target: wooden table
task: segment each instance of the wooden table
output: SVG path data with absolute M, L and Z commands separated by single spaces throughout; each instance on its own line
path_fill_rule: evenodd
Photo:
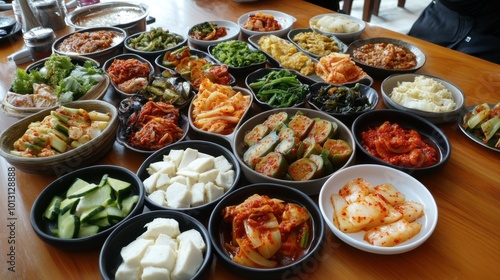
M 458 129 L 457 122 L 439 125 L 451 142 L 452 148 L 451 158 L 439 172 L 419 178 L 435 198 L 439 211 L 439 219 L 436 230 L 426 243 L 414 250 L 400 255 L 376 255 L 358 250 L 342 242 L 328 230 L 322 250 L 304 266 L 299 268 L 301 273 L 296 279 L 500 279 L 500 257 L 498 252 L 500 248 L 500 174 L 500 154 L 476 144 L 469 139 Z M 71 252 L 51 247 L 38 239 L 31 227 L 29 215 L 33 201 L 49 182 L 56 178 L 50 176 L 27 174 L 13 168 L 0 158 L 0 214 L 0 225 L 1 279 L 99 279 L 98 251 Z M 437 76 L 450 81 L 462 89 L 466 96 L 466 106 L 482 102 L 493 103 L 500 101 L 500 66 L 495 64 L 380 28 L 368 25 L 362 37 L 389 37 L 402 39 L 418 46 L 427 55 L 427 62 L 420 72 Z M 230 0 L 198 1 L 193 0 L 175 1 L 160 1 L 146 0 L 151 9 L 150 14 L 157 19 L 153 26 L 167 27 L 173 32 L 184 32 L 186 27 L 203 20 L 225 19 L 234 21 L 245 12 L 262 9 L 279 10 L 294 16 L 298 19 L 294 27 L 307 27 L 309 18 L 329 11 L 303 1 L 280 0 L 264 1 L 248 4 L 239 4 Z M 0 44 L 0 98 L 4 97 L 5 91 L 9 88 L 17 65 L 6 60 L 7 55 L 22 48 L 23 42 L 19 38 L 14 41 Z M 135 172 L 145 157 L 122 148 L 119 144 L 115 144 L 112 150 L 98 163 L 124 166 Z M 214 260 L 209 279 L 236 279 L 241 277 L 230 272 L 218 262 Z M 3 130 L 17 120 L 0 114 L 0 128 Z M 379 92 L 381 80 L 376 80 L 373 86 Z M 0 15 L 11 15 L 11 12 L 1 12 Z M 69 27 L 58 34 L 71 31 Z M 385 108 L 380 101 L 379 109 Z M 105 100 L 114 98 L 106 95 Z

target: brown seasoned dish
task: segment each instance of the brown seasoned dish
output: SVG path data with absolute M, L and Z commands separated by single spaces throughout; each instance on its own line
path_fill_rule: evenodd
M 416 55 L 406 48 L 390 43 L 372 43 L 361 46 L 353 51 L 353 57 L 362 63 L 372 66 L 387 69 L 409 69 L 414 68 L 417 64 Z
M 104 30 L 99 31 L 85 32 L 76 32 L 65 39 L 56 47 L 56 50 L 63 53 L 71 53 L 84 54 L 91 53 L 104 50 L 109 48 L 115 45 L 123 40 L 123 35 L 117 32 Z

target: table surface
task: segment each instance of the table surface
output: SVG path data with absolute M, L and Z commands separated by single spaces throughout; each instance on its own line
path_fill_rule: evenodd
M 467 138 L 459 129 L 456 122 L 438 125 L 448 138 L 452 146 L 451 158 L 438 172 L 417 178 L 429 189 L 435 199 L 439 212 L 439 219 L 434 233 L 424 244 L 412 251 L 398 255 L 377 255 L 358 250 L 341 241 L 328 229 L 321 252 L 301 269 L 297 279 L 415 279 L 500 279 L 500 257 L 498 253 L 500 242 L 500 200 L 499 181 L 500 154 L 479 145 Z M 1 279 L 100 279 L 98 260 L 99 250 L 73 252 L 51 247 L 38 239 L 31 227 L 29 216 L 32 204 L 38 195 L 55 177 L 43 175 L 28 174 L 12 168 L 4 159 L 0 157 L 0 206 L 0 221 L 2 225 L 0 240 Z M 381 37 L 398 38 L 414 44 L 426 54 L 427 62 L 419 72 L 436 76 L 455 84 L 466 94 L 466 106 L 483 102 L 496 103 L 500 101 L 500 66 L 495 64 L 368 24 L 362 38 Z M 299 0 L 278 0 L 249 3 L 237 3 L 230 0 L 198 1 L 193 0 L 175 1 L 163 1 L 143 0 L 150 8 L 150 15 L 157 20 L 151 26 L 167 27 L 171 32 L 184 33 L 187 27 L 204 20 L 224 19 L 234 21 L 243 13 L 264 9 L 277 10 L 296 16 L 295 27 L 308 27 L 309 17 L 331 11 Z M 6 56 L 24 47 L 22 37 L 17 37 L 0 44 L 0 99 L 2 99 L 12 80 L 17 67 L 25 68 L 27 64 L 18 66 L 7 60 Z M 112 150 L 98 163 L 124 166 L 135 172 L 146 156 L 126 150 L 115 142 Z M 208 275 L 208 279 L 241 279 L 215 260 Z M 17 120 L 0 113 L 0 127 L 2 131 Z M 57 32 L 59 37 L 72 30 L 68 27 Z M 380 92 L 380 80 L 375 80 L 373 87 Z M 3 11 L 0 15 L 12 15 L 12 11 Z M 378 109 L 383 109 L 384 105 L 380 102 Z M 8 188 L 13 180 L 15 187 Z M 104 100 L 114 99 L 107 95 Z

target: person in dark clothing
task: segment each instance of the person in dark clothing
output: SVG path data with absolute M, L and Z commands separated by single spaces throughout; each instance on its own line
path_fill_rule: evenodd
M 413 25 L 408 34 L 409 35 L 418 38 L 452 49 L 484 59 L 495 63 L 500 64 L 500 16 L 498 16 L 500 9 L 500 1 L 496 0 L 433 0 L 425 9 Z

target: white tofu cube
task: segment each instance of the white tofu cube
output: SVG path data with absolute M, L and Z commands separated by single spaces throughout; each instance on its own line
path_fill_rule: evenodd
M 151 193 L 156 190 L 156 183 L 159 176 L 159 174 L 158 173 L 154 173 L 144 180 L 143 183 L 145 190 L 147 193 Z
M 166 191 L 167 206 L 173 208 L 188 208 L 190 207 L 191 199 L 191 193 L 189 189 L 186 185 L 180 183 L 174 182 L 174 183 L 170 185 Z
M 223 188 L 226 192 L 233 184 L 235 179 L 235 171 L 233 170 L 229 170 L 224 172 L 219 172 L 219 173 L 215 180 L 216 185 Z
M 158 173 L 166 174 L 171 177 L 175 176 L 176 169 L 175 163 L 174 163 L 170 161 L 165 161 L 162 163 L 164 163 L 161 169 L 160 169 L 156 172 Z
M 160 233 L 156 239 L 154 244 L 157 245 L 164 245 L 169 246 L 175 251 L 177 251 L 178 247 L 178 245 L 177 240 L 166 234 Z
M 190 189 L 191 191 L 191 205 L 192 207 L 202 205 L 206 203 L 205 200 L 205 183 L 199 182 L 194 184 L 193 184 Z
M 216 179 L 219 173 L 219 170 L 216 169 L 212 169 L 210 170 L 199 174 L 198 181 L 199 182 L 207 183 L 210 182 L 215 183 L 215 179 Z
M 177 169 L 181 169 L 185 167 L 190 163 L 195 160 L 198 156 L 198 151 L 194 149 L 190 148 L 186 148 L 188 149 L 185 149 L 183 154 L 182 159 L 177 167 Z
M 145 225 L 147 228 L 146 232 L 142 235 L 145 238 L 152 238 L 156 239 L 160 233 L 166 234 L 172 237 L 172 238 L 176 238 L 180 233 L 179 224 L 175 219 L 167 218 L 156 218 L 150 222 Z
M 148 168 L 146 169 L 149 175 L 153 175 L 152 174 L 157 172 L 161 169 L 164 164 L 164 161 L 157 161 L 159 162 L 154 162 L 150 164 Z
M 172 271 L 174 267 L 177 255 L 177 254 L 170 246 L 166 245 L 150 245 L 147 249 L 143 257 L 140 262 L 143 268 L 149 267 L 150 266 L 166 268 L 168 271 Z
M 192 242 L 195 246 L 203 252 L 206 250 L 206 245 L 202 236 L 199 231 L 198 231 L 194 229 L 184 231 L 176 237 L 177 240 L 179 244 L 179 247 L 183 247 L 182 243 L 188 241 Z
M 213 201 L 218 198 L 222 196 L 224 193 L 224 189 L 221 187 L 219 187 L 213 183 L 209 182 L 205 184 L 205 191 L 207 203 Z
M 155 267 L 145 267 L 143 270 L 141 277 L 141 280 L 171 280 L 170 276 L 170 272 L 169 270 L 165 268 Z
M 171 183 L 171 179 L 169 175 L 165 173 L 159 173 L 156 184 L 156 189 L 159 190 L 166 190 Z
M 126 265 L 130 267 L 140 267 L 140 262 L 144 254 L 148 247 L 154 244 L 154 241 L 150 239 L 138 238 L 130 243 L 126 246 L 121 249 L 120 254 Z
M 148 198 L 154 202 L 152 203 L 154 203 L 161 206 L 165 206 L 166 204 L 166 200 L 165 191 L 161 190 L 157 190 L 152 193 L 148 195 Z
M 191 279 L 196 273 L 200 267 L 203 262 L 203 254 L 192 242 L 188 241 L 182 243 L 182 246 L 179 246 L 179 249 L 177 253 L 177 259 L 175 264 L 174 269 L 171 274 L 171 280 L 186 280 Z
M 170 150 L 169 155 L 168 153 L 168 157 L 175 165 L 177 169 L 180 164 L 183 157 L 184 151 L 185 150 Z
M 233 165 L 223 156 L 222 155 L 217 157 L 214 160 L 214 167 L 220 171 L 221 172 L 225 172 L 230 170 L 233 169 Z
M 214 156 L 206 153 L 198 152 L 198 158 L 202 158 L 206 157 L 211 158 L 215 158 Z
M 133 267 L 127 265 L 123 262 L 124 263 L 121 263 L 117 270 L 115 274 L 115 279 L 118 280 L 125 280 L 140 279 L 141 277 L 141 266 Z
M 214 168 L 214 159 L 209 157 L 201 157 L 203 158 L 198 158 L 189 163 L 185 168 L 179 169 L 181 170 L 185 169 L 199 173 L 205 172 Z
M 179 184 L 187 185 L 187 181 L 185 176 L 179 175 L 177 175 L 175 176 L 170 179 L 171 185 L 175 183 L 181 183 Z
M 175 173 L 179 176 L 184 176 L 187 180 L 188 178 L 193 179 L 197 181 L 199 176 L 199 173 L 194 171 L 189 170 L 186 168 L 176 171 L 178 172 Z

